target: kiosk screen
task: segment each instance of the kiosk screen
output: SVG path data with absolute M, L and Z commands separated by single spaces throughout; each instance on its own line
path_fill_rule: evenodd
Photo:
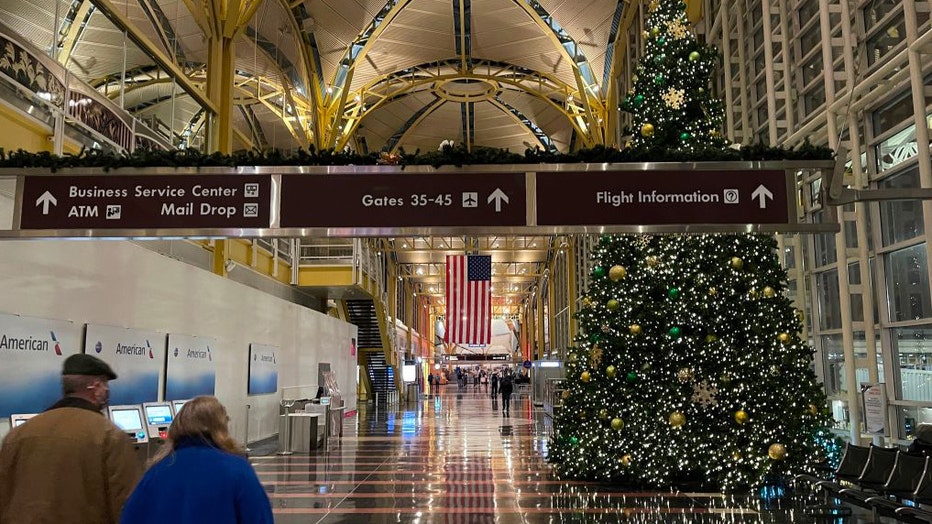
M 177 417 L 178 412 L 182 409 L 182 408 L 186 401 L 182 400 L 180 401 L 174 401 L 173 403 L 174 411 Z
M 146 406 L 144 407 L 148 425 L 153 426 L 162 426 L 170 424 L 172 421 L 172 415 L 170 405 L 164 405 Z
M 113 422 L 121 429 L 125 431 L 136 431 L 142 429 L 142 422 L 139 411 L 138 409 L 114 409 L 111 413 Z

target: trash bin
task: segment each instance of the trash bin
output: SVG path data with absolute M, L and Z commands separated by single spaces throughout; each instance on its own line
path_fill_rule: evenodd
M 320 413 L 308 413 L 300 412 L 289 414 L 292 435 L 291 444 L 291 451 L 299 453 L 308 453 L 318 448 L 318 424 Z

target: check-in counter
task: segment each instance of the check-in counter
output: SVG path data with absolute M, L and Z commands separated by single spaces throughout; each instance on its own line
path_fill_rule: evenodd
M 323 414 L 315 412 L 296 412 L 286 415 L 290 417 L 291 435 L 291 447 L 290 451 L 297 453 L 308 453 L 319 448 L 320 444 L 320 429 L 322 428 Z

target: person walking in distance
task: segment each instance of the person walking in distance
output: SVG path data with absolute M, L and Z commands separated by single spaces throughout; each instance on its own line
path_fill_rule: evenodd
M 124 509 L 121 522 L 125 524 L 177 524 L 226 523 L 273 524 L 273 517 L 270 502 L 254 470 L 246 459 L 244 450 L 229 434 L 227 411 L 217 398 L 210 396 L 199 396 L 185 403 L 169 428 L 167 440 L 151 462 L 151 466 L 129 498 Z
M 69 356 L 64 362 L 61 377 L 63 398 L 21 426 L 11 429 L 0 448 L 0 524 L 78 523 L 113 524 L 119 521 L 122 509 L 141 473 L 132 445 L 124 432 L 102 415 L 101 411 L 109 402 L 109 381 L 118 378 L 108 364 L 92 355 L 78 354 Z
M 499 394 L 499 372 L 492 372 L 490 380 L 491 380 L 491 397 L 494 398 Z
M 513 379 L 510 373 L 506 371 L 503 375 L 500 384 L 500 388 L 502 399 L 503 416 L 510 416 L 510 400 L 513 390 Z

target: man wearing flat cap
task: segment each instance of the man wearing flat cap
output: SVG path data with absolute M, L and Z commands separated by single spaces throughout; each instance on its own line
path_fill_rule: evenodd
M 109 401 L 109 381 L 118 378 L 108 364 L 92 355 L 75 354 L 65 360 L 62 372 L 63 398 L 42 413 L 10 431 L 0 448 L 0 524 L 72 523 L 76 524 L 117 523 L 124 503 L 134 487 L 141 473 L 133 448 L 126 434 L 100 413 Z

